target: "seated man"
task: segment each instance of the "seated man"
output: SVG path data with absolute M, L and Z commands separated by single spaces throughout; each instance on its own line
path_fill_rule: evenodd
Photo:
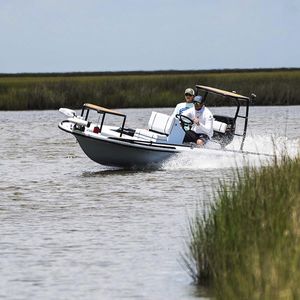
M 194 98 L 195 93 L 193 89 L 191 88 L 187 88 L 185 91 L 185 101 L 178 104 L 177 105 L 174 110 L 172 114 L 174 117 L 178 114 L 181 115 L 183 111 L 184 111 L 194 106 L 193 105 L 192 103 Z
M 194 107 L 184 111 L 182 115 L 186 116 L 192 120 L 193 120 L 193 124 L 190 130 L 186 131 L 185 137 L 183 142 L 193 142 L 202 147 L 213 135 L 213 116 L 209 109 L 205 107 L 203 97 L 199 96 L 195 96 L 193 100 Z

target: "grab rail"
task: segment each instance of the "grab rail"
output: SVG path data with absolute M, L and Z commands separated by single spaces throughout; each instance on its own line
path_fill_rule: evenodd
M 86 114 L 85 119 L 87 121 L 89 113 L 89 110 L 95 110 L 97 113 L 102 114 L 102 118 L 99 130 L 99 133 L 101 133 L 105 118 L 106 114 L 109 114 L 119 116 L 123 118 L 122 124 L 120 132 L 120 137 L 122 136 L 126 120 L 126 115 L 122 113 L 96 105 L 88 103 L 85 103 L 83 106 L 81 114 L 81 117 L 85 116 L 84 115 L 85 110 L 86 110 Z

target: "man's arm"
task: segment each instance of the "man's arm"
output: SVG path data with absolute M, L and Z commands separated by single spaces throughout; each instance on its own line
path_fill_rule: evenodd
M 201 129 L 201 131 L 204 131 L 202 132 L 208 135 L 210 135 L 211 131 L 213 127 L 213 117 L 210 113 L 209 115 L 207 115 L 204 119 L 203 123 L 200 123 L 199 125 Z
M 179 113 L 179 104 L 177 104 L 172 114 L 173 118 L 174 117 Z

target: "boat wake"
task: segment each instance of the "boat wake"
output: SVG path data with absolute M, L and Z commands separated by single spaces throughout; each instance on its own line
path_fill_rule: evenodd
M 244 145 L 244 153 L 242 154 L 238 152 L 240 144 L 240 140 L 233 141 L 226 149 L 230 151 L 220 151 L 218 155 L 210 153 L 209 151 L 201 152 L 201 155 L 196 151 L 181 153 L 167 161 L 162 166 L 162 170 L 179 170 L 202 169 L 220 169 L 242 167 L 247 165 L 256 166 L 261 166 L 270 163 L 275 157 L 279 158 L 284 155 L 294 157 L 299 154 L 300 148 L 300 139 L 295 139 L 291 140 L 286 137 L 260 136 L 251 137 L 251 136 L 246 139 Z

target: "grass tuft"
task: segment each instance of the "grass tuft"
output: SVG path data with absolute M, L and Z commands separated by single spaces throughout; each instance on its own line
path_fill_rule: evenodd
M 189 248 L 184 258 L 186 267 L 197 284 L 211 286 L 217 299 L 300 299 L 300 191 L 300 157 L 294 158 L 285 157 L 280 161 L 275 159 L 271 165 L 259 168 L 247 167 L 240 171 L 236 171 L 235 180 L 230 184 L 222 184 L 215 203 L 211 207 L 208 213 L 203 215 L 197 214 L 194 220 L 190 221 L 190 239 Z

